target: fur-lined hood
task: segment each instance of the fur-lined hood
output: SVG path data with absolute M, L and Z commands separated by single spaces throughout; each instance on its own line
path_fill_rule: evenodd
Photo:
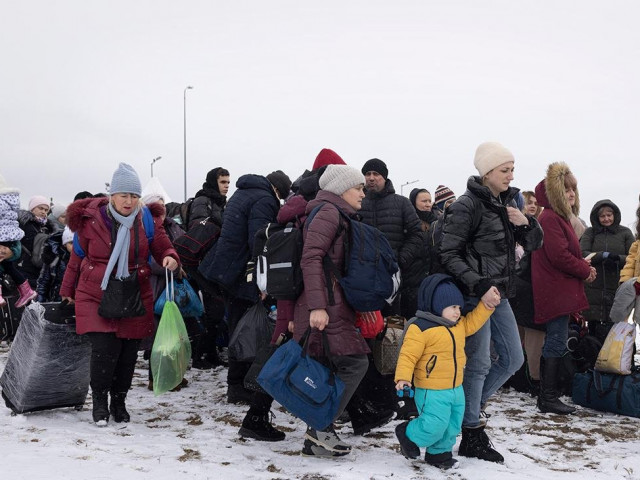
M 102 206 L 106 205 L 109 201 L 108 197 L 101 197 L 97 198 L 89 198 L 77 200 L 67 207 L 67 224 L 72 231 L 78 231 L 82 226 L 84 218 L 94 216 Z M 151 212 L 153 217 L 158 218 L 167 213 L 163 205 L 159 203 L 152 203 L 146 206 Z
M 538 184 L 535 189 L 535 197 L 541 207 L 553 209 L 552 210 L 557 214 L 569 222 L 572 215 L 578 216 L 580 205 L 578 188 L 575 189 L 575 204 L 572 208 L 568 203 L 565 197 L 565 179 L 566 175 L 572 173 L 568 165 L 563 162 L 556 162 L 549 165 L 547 171 L 545 179 Z

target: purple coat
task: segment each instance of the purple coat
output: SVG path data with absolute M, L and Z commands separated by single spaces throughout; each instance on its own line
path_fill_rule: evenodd
M 328 254 L 337 268 L 342 270 L 344 265 L 345 249 L 344 241 L 350 227 L 342 219 L 337 207 L 351 217 L 357 213 L 349 204 L 340 197 L 327 191 L 320 191 L 315 199 L 306 206 L 307 216 L 318 204 L 322 206 L 305 228 L 303 235 L 304 243 L 301 264 L 304 283 L 304 289 L 296 303 L 294 319 L 294 339 L 299 340 L 309 326 L 310 311 L 316 309 L 325 309 L 329 316 L 329 323 L 325 329 L 328 336 L 331 353 L 337 356 L 366 354 L 370 351 L 364 339 L 355 326 L 355 312 L 345 301 L 342 289 L 335 277 L 331 274 L 335 305 L 329 305 L 328 294 L 323 266 L 323 257 Z M 318 356 L 323 355 L 319 342 L 320 336 L 316 331 L 310 345 L 310 354 Z

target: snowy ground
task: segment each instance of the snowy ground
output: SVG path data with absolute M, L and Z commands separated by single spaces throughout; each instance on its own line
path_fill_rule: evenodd
M 285 441 L 271 444 L 241 439 L 237 432 L 247 407 L 228 405 L 225 400 L 225 370 L 221 368 L 211 371 L 187 371 L 188 387 L 156 398 L 146 387 L 146 371 L 141 360 L 128 401 L 132 422 L 126 425 L 113 424 L 101 429 L 92 424 L 90 398 L 82 412 L 66 409 L 13 416 L 10 410 L 0 404 L 0 479 L 144 479 L 300 479 L 304 480 L 377 479 L 455 479 L 492 480 L 528 478 L 545 480 L 566 479 L 640 479 L 640 419 L 605 414 L 585 409 L 568 418 L 537 413 L 533 399 L 513 391 L 501 392 L 490 405 L 490 434 L 496 447 L 506 458 L 504 466 L 460 457 L 459 469 L 445 473 L 419 462 L 410 462 L 399 454 L 393 431 L 397 421 L 363 437 L 354 437 L 348 425 L 340 429 L 341 437 L 355 446 L 352 454 L 339 460 L 308 458 L 299 455 L 304 429 L 302 423 L 289 415 L 280 407 L 275 409 L 275 423 L 288 433 Z M 0 372 L 4 369 L 9 349 L 4 343 L 0 348 Z

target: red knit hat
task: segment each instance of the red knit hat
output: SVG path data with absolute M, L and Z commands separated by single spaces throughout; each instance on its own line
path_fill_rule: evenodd
M 337 153 L 330 149 L 324 148 L 318 154 L 313 165 L 312 170 L 315 170 L 321 167 L 332 164 L 337 165 L 346 165 L 346 163 Z

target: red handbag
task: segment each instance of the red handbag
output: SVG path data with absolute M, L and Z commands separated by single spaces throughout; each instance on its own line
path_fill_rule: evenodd
M 384 328 L 384 320 L 380 311 L 367 312 L 360 312 L 356 311 L 356 320 L 355 325 L 360 331 L 364 338 L 375 338 Z

